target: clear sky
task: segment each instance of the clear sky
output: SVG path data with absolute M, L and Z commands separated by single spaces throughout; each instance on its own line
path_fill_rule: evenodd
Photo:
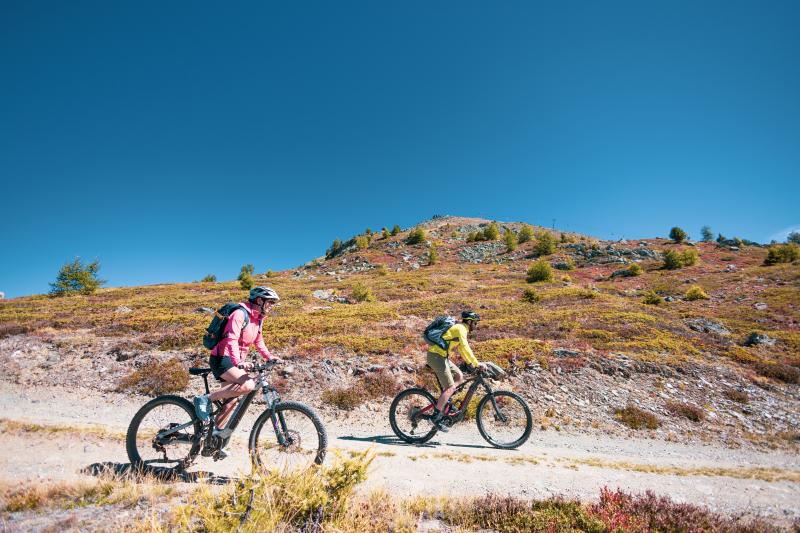
M 704 223 L 727 235 L 765 241 L 800 224 L 800 1 L 547 2 L 340 2 L 64 1 L 6 0 L 0 3 L 0 179 L 4 225 L 0 237 L 0 289 L 7 297 L 46 292 L 60 265 L 76 256 L 102 261 L 101 275 L 113 286 L 196 280 L 209 273 L 232 280 L 243 263 L 254 263 L 257 272 L 293 267 L 322 254 L 334 238 L 346 238 L 369 227 L 409 226 L 438 213 L 526 221 L 610 238 L 664 236 L 677 224 L 697 238 Z

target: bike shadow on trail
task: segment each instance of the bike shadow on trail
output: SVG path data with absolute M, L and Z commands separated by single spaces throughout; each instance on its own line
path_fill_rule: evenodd
M 129 463 L 119 463 L 107 461 L 90 464 L 82 469 L 81 473 L 97 477 L 113 476 L 115 478 L 138 482 L 155 480 L 165 482 L 206 483 L 216 485 L 224 485 L 240 480 L 227 476 L 219 476 L 210 472 L 202 471 L 190 472 L 177 470 L 173 468 L 146 466 L 139 468 L 135 468 Z
M 440 443 L 436 441 L 418 444 L 411 444 L 403 441 L 394 435 L 386 435 L 366 436 L 360 437 L 349 435 L 351 436 L 340 436 L 336 438 L 339 440 L 362 442 L 369 442 L 379 444 L 399 446 L 422 448 L 423 447 L 433 448 L 440 444 Z

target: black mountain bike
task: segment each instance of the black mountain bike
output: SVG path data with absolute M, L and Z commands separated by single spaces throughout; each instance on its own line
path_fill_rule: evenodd
M 499 367 L 490 362 L 486 371 L 478 371 L 457 387 L 453 395 L 444 408 L 444 416 L 442 423 L 451 427 L 465 419 L 471 399 L 480 386 L 487 392 L 478 403 L 475 416 L 479 432 L 484 439 L 495 447 L 505 449 L 514 449 L 522 445 L 529 438 L 532 428 L 532 415 L 525 401 L 518 395 L 509 391 L 493 391 L 487 379 L 497 378 L 506 373 Z M 432 421 L 434 408 L 437 398 L 424 388 L 415 387 L 404 390 L 395 397 L 390 407 L 389 420 L 394 433 L 402 440 L 408 443 L 417 444 L 428 442 L 439 430 Z M 469 386 L 465 396 L 460 401 L 451 399 Z
M 254 398 L 261 391 L 267 407 L 254 423 L 250 434 L 248 446 L 254 466 L 274 466 L 280 468 L 305 467 L 323 462 L 326 453 L 327 437 L 325 429 L 315 411 L 302 403 L 281 400 L 276 389 L 268 384 L 265 376 L 275 363 L 255 364 L 251 372 L 257 373 L 255 390 L 244 396 L 214 402 L 209 422 L 204 423 L 197 417 L 192 402 L 184 398 L 172 395 L 159 396 L 145 404 L 134 416 L 127 431 L 126 446 L 129 459 L 133 467 L 162 467 L 186 470 L 199 455 L 220 459 L 224 457 L 222 452 Z M 214 419 L 226 402 L 239 401 L 226 426 L 218 435 L 213 435 Z M 209 393 L 208 376 L 211 368 L 189 368 L 189 374 L 202 376 L 207 394 Z

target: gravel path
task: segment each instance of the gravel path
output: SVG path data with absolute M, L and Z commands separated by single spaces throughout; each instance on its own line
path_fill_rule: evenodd
M 535 430 L 530 440 L 517 451 L 504 451 L 487 446 L 474 425 L 466 423 L 422 446 L 407 446 L 395 438 L 390 429 L 385 411 L 376 412 L 372 421 L 359 417 L 336 418 L 330 410 L 319 409 L 328 429 L 330 448 L 346 451 L 372 448 L 378 453 L 364 490 L 383 488 L 396 498 L 417 495 L 480 495 L 490 492 L 537 499 L 558 494 L 583 499 L 596 499 L 602 486 L 636 492 L 651 490 L 681 502 L 692 502 L 726 514 L 763 516 L 785 522 L 800 519 L 800 483 L 739 478 L 746 470 L 760 467 L 800 472 L 800 457 L 782 452 L 766 453 L 749 450 L 733 450 L 712 445 L 687 445 L 654 440 L 607 438 Z M 78 479 L 85 475 L 79 472 L 92 463 L 106 462 L 127 463 L 123 439 L 71 434 L 31 432 L 3 434 L 0 449 L 0 477 L 7 482 Z M 57 425 L 98 426 L 122 434 L 135 411 L 147 400 L 142 397 L 60 387 L 27 388 L 0 381 L 0 403 L 2 418 Z M 246 435 L 258 409 L 251 409 L 251 415 L 244 420 L 231 448 L 232 456 L 219 464 L 203 458 L 196 467 L 222 475 L 235 475 L 247 468 Z M 739 473 L 736 478 L 726 475 L 688 475 L 687 469 L 727 468 Z M 648 472 L 644 469 L 682 468 L 681 475 Z

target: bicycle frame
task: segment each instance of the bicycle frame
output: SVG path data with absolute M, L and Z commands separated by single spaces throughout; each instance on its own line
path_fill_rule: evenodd
M 465 417 L 469 403 L 479 387 L 482 385 L 487 394 L 491 394 L 493 391 L 482 375 L 478 374 L 473 377 L 467 379 L 457 386 L 444 408 L 444 414 L 452 419 L 451 425 L 454 425 L 462 421 Z M 449 400 L 467 386 L 469 387 L 459 409 L 452 411 L 450 409 L 452 405 Z M 434 404 L 424 408 L 419 412 L 422 414 L 433 410 Z M 498 414 L 499 411 L 492 397 L 493 406 Z M 440 396 L 441 394 L 441 384 L 440 386 Z

